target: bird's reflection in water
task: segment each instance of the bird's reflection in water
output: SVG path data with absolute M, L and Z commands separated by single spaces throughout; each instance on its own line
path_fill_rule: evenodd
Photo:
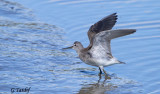
M 81 88 L 77 94 L 104 94 L 108 91 L 111 91 L 117 88 L 119 86 L 114 85 L 116 84 L 110 83 L 110 82 L 112 78 L 112 77 L 108 75 L 109 76 L 104 78 L 106 79 L 102 79 L 101 75 L 99 75 L 99 80 L 95 83 L 85 85 Z

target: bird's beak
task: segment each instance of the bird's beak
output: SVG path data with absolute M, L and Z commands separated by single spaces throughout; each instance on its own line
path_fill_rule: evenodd
M 62 48 L 65 49 L 70 49 L 74 46 L 69 46 L 71 47 Z

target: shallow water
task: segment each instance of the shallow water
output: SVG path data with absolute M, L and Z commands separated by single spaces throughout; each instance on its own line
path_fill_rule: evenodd
M 105 94 L 160 94 L 160 56 L 160 13 L 158 12 L 160 9 L 160 1 L 154 0 L 115 0 L 117 1 L 109 0 L 62 0 L 12 0 L 8 1 L 4 0 L 0 0 L 0 53 L 0 94 L 11 94 L 11 88 L 26 88 L 31 87 L 29 94 Z M 110 80 L 99 79 L 98 74 L 99 70 L 95 67 L 87 65 L 78 59 L 74 50 L 62 50 L 62 48 L 69 46 L 75 41 L 81 41 L 86 47 L 88 44 L 88 38 L 86 33 L 91 25 L 106 16 L 117 11 L 118 17 L 118 21 L 113 29 L 132 28 L 137 30 L 137 32 L 131 35 L 115 39 L 112 42 L 112 52 L 115 57 L 127 64 L 110 66 L 105 68 L 111 77 Z M 12 94 L 24 94 L 24 92 L 15 92 Z

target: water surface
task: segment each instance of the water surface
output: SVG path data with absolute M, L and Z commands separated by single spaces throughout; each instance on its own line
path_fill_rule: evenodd
M 160 13 L 157 12 L 160 10 L 160 2 L 156 0 L 115 0 L 117 1 L 109 0 L 39 0 L 0 0 L 0 53 L 0 94 L 11 94 L 11 88 L 22 88 L 31 87 L 29 94 L 101 94 L 159 94 L 160 80 L 160 57 L 160 17 Z M 99 70 L 95 67 L 87 65 L 78 59 L 74 50 L 62 50 L 63 47 L 71 46 L 74 41 L 81 41 L 85 47 L 88 45 L 89 41 L 86 33 L 90 26 L 102 18 L 114 12 L 118 13 L 118 20 L 113 29 L 117 29 L 130 28 L 137 29 L 137 32 L 131 35 L 112 40 L 111 46 L 113 55 L 120 60 L 127 64 L 110 66 L 105 68 L 111 77 L 111 80 L 99 79 L 98 74 Z

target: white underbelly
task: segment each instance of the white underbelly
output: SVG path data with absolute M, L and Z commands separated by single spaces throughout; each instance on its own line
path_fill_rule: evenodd
M 84 62 L 87 64 L 94 66 L 108 66 L 119 63 L 116 58 L 113 58 L 109 60 L 107 59 L 101 58 L 97 58 L 93 59 L 94 58 L 90 59 Z

